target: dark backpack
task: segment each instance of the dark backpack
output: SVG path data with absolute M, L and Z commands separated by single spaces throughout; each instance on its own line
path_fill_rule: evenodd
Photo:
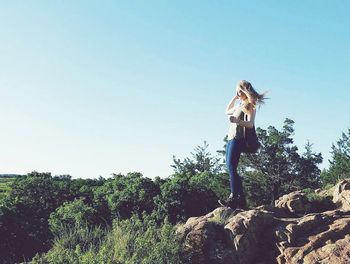
M 244 145 L 242 151 L 244 153 L 256 153 L 261 146 L 261 145 L 255 131 L 255 126 L 254 126 L 251 128 L 244 127 Z M 246 116 L 245 114 L 244 116 Z

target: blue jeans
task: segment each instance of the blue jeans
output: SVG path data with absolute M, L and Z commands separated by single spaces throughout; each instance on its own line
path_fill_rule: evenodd
M 230 184 L 231 194 L 232 192 L 235 198 L 238 194 L 244 196 L 242 183 L 241 178 L 238 174 L 237 172 L 237 168 L 241 152 L 242 152 L 243 145 L 244 143 L 244 139 L 232 139 L 227 142 L 226 149 L 226 165 L 229 173 L 230 179 Z

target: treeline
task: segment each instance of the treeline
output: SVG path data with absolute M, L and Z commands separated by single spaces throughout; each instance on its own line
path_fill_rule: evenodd
M 18 176 L 22 176 L 18 174 L 0 174 L 0 179 L 3 178 L 13 178 Z
M 68 175 L 53 176 L 49 173 L 34 172 L 15 178 L 6 194 L 0 200 L 0 255 L 2 263 L 14 263 L 32 259 L 32 263 L 142 263 L 184 263 L 179 253 L 182 246 L 174 234 L 174 226 L 192 216 L 204 215 L 218 207 L 217 200 L 226 197 L 229 193 L 229 178 L 224 161 L 227 138 L 224 138 L 223 150 L 218 150 L 215 156 L 207 151 L 208 143 L 196 148 L 190 157 L 181 160 L 173 157 L 174 174 L 169 177 L 150 179 L 137 172 L 128 173 L 127 175 L 113 174 L 111 178 L 85 179 L 73 179 Z M 286 119 L 280 131 L 271 126 L 265 130 L 257 127 L 257 133 L 262 145 L 257 154 L 242 154 L 238 171 L 242 177 L 249 207 L 271 203 L 281 195 L 295 190 L 324 187 L 331 185 L 341 178 L 350 177 L 350 128 L 332 147 L 332 158 L 329 168 L 321 172 L 318 166 L 322 161 L 322 154 L 313 152 L 311 143 L 306 142 L 304 151 L 300 154 L 293 141 L 294 123 L 291 119 Z

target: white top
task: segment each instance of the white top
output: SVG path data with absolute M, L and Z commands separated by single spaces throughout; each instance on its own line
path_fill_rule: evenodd
M 235 138 L 235 139 L 244 138 L 244 130 L 243 126 L 240 126 L 236 123 L 230 122 L 229 120 L 228 139 L 229 140 Z M 242 103 L 238 105 L 233 107 L 232 109 L 228 111 L 228 115 L 233 116 L 240 119 L 244 121 L 244 117 L 245 113 L 243 111 L 243 105 Z

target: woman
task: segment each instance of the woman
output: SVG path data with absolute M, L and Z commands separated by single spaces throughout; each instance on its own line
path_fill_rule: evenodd
M 266 92 L 262 94 L 257 93 L 251 84 L 251 83 L 245 80 L 240 80 L 236 86 L 236 94 L 226 108 L 226 113 L 229 117 L 230 124 L 228 134 L 228 141 L 226 147 L 226 164 L 230 178 L 230 186 L 231 192 L 229 197 L 224 201 L 219 200 L 220 205 L 224 206 L 228 206 L 232 208 L 246 208 L 246 203 L 241 178 L 237 172 L 237 167 L 244 143 L 244 127 L 251 128 L 254 126 L 256 111 L 256 105 L 264 103 Z M 234 106 L 237 99 L 240 99 L 240 103 L 238 106 Z

